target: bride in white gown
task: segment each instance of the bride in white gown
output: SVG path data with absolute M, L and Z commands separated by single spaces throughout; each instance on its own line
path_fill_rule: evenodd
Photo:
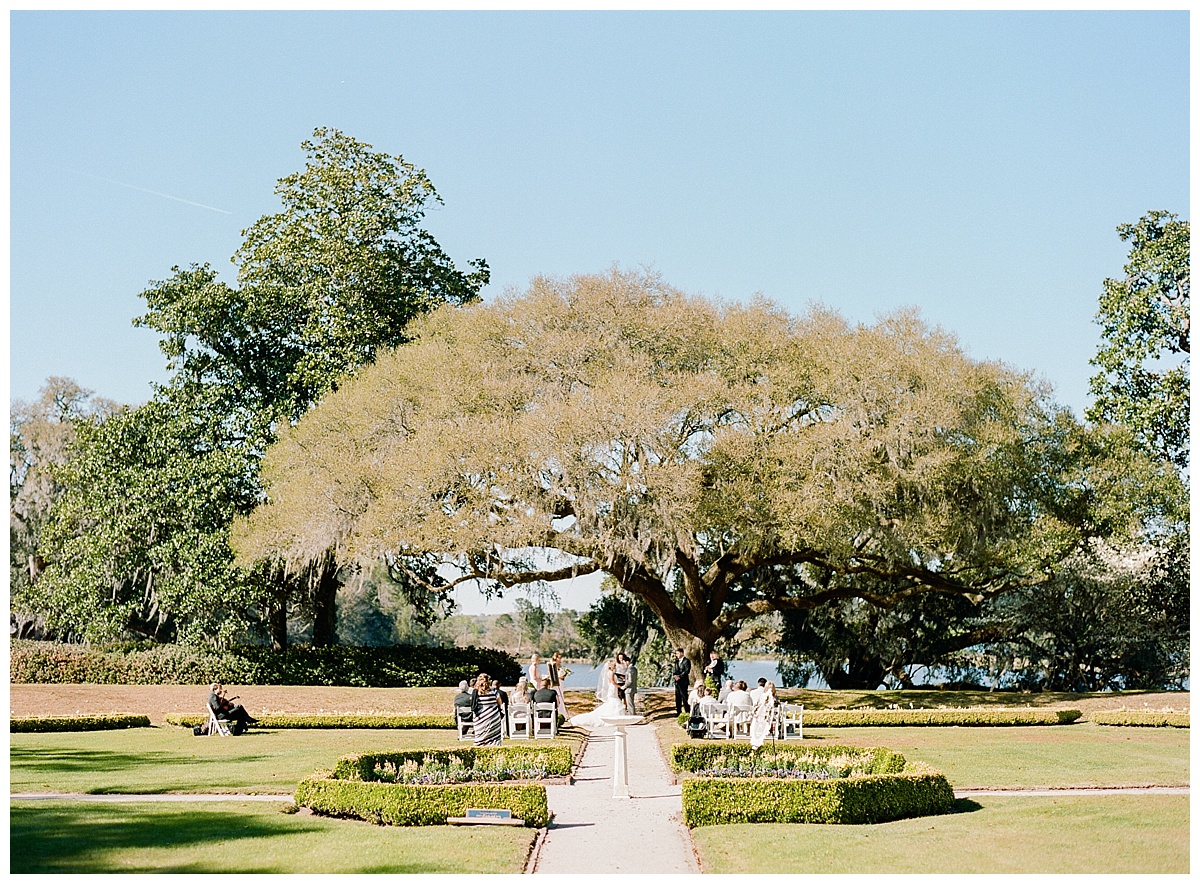
M 569 720 L 569 724 L 590 729 L 600 728 L 606 726 L 602 720 L 604 716 L 611 717 L 626 714 L 624 702 L 618 697 L 618 689 L 615 678 L 615 661 L 609 660 L 601 671 L 600 681 L 597 690 L 597 696 L 601 701 L 601 705 L 590 712 L 574 716 Z

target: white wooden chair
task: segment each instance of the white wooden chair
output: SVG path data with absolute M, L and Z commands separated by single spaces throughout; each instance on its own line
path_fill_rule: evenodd
M 557 704 L 553 702 L 533 703 L 533 712 L 534 738 L 555 738 L 557 733 Z
M 459 741 L 473 739 L 473 732 L 472 711 L 466 707 L 456 706 L 454 710 L 456 723 L 457 734 Z
M 753 707 L 748 705 L 736 705 L 729 708 L 728 719 L 729 717 L 728 734 L 730 738 L 735 738 L 743 733 L 749 738 L 750 732 L 750 726 L 753 716 Z
M 207 707 L 209 718 L 207 733 L 208 736 L 217 735 L 224 737 L 231 736 L 230 726 L 230 722 L 219 719 L 211 707 Z
M 725 704 L 719 703 L 704 703 L 699 705 L 706 725 L 706 736 L 711 737 L 729 738 L 731 736 L 729 707 Z
M 528 704 L 510 702 L 508 709 L 509 731 L 510 739 L 528 739 L 532 737 L 532 710 Z
M 802 728 L 803 704 L 781 703 L 779 718 L 780 738 L 786 740 L 790 734 L 796 739 L 802 739 Z

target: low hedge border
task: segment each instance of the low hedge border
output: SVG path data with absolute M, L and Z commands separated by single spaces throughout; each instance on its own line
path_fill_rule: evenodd
M 455 726 L 452 716 L 423 715 L 339 714 L 311 714 L 259 713 L 257 728 L 297 729 L 306 728 L 322 729 L 449 729 Z M 173 725 L 192 727 L 206 723 L 208 715 L 201 714 L 167 714 L 164 721 Z
M 1190 713 L 1174 712 L 1119 711 L 1089 713 L 1088 720 L 1100 725 L 1113 726 L 1190 728 Z
M 548 825 L 550 815 L 545 786 L 538 784 L 488 784 L 408 785 L 368 782 L 317 775 L 301 781 L 296 788 L 295 803 L 319 815 L 363 820 L 377 824 L 404 826 L 442 825 L 449 817 L 464 817 L 468 808 L 508 809 L 514 817 L 523 820 L 526 827 L 539 828 Z
M 962 709 L 885 709 L 805 710 L 802 723 L 807 727 L 941 726 L 1025 726 L 1070 724 L 1081 717 L 1082 711 L 1075 709 L 1050 710 L 1044 709 L 1021 709 L 966 708 Z
M 944 726 L 1025 726 L 1071 724 L 1082 716 L 1081 710 L 964 708 L 960 709 L 857 709 L 804 710 L 802 723 L 807 727 Z M 686 712 L 677 716 L 680 727 L 685 728 L 689 717 Z
M 565 777 L 571 775 L 574 759 L 570 747 L 547 745 L 541 746 L 510 745 L 498 747 L 472 747 L 410 750 L 397 752 L 348 754 L 338 759 L 332 774 L 333 779 L 375 782 L 375 769 L 382 767 L 402 767 L 406 762 L 448 764 L 456 759 L 468 768 L 481 763 L 491 764 L 506 760 L 518 763 L 536 760 L 544 764 L 551 775 Z
M 778 743 L 773 746 L 765 745 L 760 749 L 754 749 L 749 742 L 723 741 L 706 741 L 676 744 L 672 747 L 670 763 L 673 771 L 686 773 L 709 769 L 719 759 L 724 758 L 726 762 L 736 759 L 758 759 L 783 756 L 796 760 L 820 762 L 836 757 L 850 756 L 864 759 L 868 763 L 870 774 L 898 773 L 905 769 L 906 760 L 903 755 L 882 747 L 856 747 L 790 743 Z
M 908 764 L 903 772 L 829 780 L 786 780 L 774 778 L 738 779 L 703 777 L 684 779 L 681 789 L 685 825 L 691 828 L 713 825 L 749 823 L 810 823 L 863 824 L 880 823 L 904 818 L 940 814 L 949 811 L 954 801 L 953 790 L 943 774 L 916 764 Z
M 117 715 L 38 716 L 30 717 L 10 718 L 10 733 L 31 733 L 109 730 L 152 726 L 149 717 L 145 715 L 121 714 Z

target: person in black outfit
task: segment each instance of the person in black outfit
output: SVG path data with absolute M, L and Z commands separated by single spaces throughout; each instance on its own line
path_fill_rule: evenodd
M 538 703 L 557 703 L 557 693 L 551 686 L 549 678 L 543 678 L 540 687 L 533 694 L 533 702 Z
M 258 723 L 257 719 L 251 717 L 242 705 L 233 703 L 224 696 L 224 688 L 218 683 L 210 684 L 210 696 L 207 704 L 219 720 L 234 722 L 233 733 L 238 734 L 244 731 L 249 725 Z
M 459 682 L 459 692 L 455 697 L 453 703 L 456 713 L 460 707 L 467 712 L 466 720 L 470 719 L 470 712 L 474 704 L 475 693 L 469 689 L 468 682 L 464 680 Z
M 676 648 L 676 659 L 673 670 L 672 677 L 674 682 L 676 714 L 686 711 L 690 712 L 690 706 L 688 702 L 690 667 L 690 660 L 685 656 L 682 648 Z
M 706 665 L 704 670 L 707 676 L 712 676 L 717 689 L 720 690 L 726 673 L 726 664 L 720 658 L 715 650 L 710 652 L 710 662 Z

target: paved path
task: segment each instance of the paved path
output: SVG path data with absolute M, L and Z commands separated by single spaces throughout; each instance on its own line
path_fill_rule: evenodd
M 581 757 L 574 785 L 547 786 L 548 802 L 554 818 L 537 850 L 533 869 L 534 873 L 564 874 L 594 873 L 693 874 L 698 872 L 690 838 L 682 824 L 680 786 L 671 784 L 672 776 L 663 759 L 653 726 L 644 724 L 626 728 L 630 798 L 611 798 L 614 743 L 612 728 L 594 730 Z

